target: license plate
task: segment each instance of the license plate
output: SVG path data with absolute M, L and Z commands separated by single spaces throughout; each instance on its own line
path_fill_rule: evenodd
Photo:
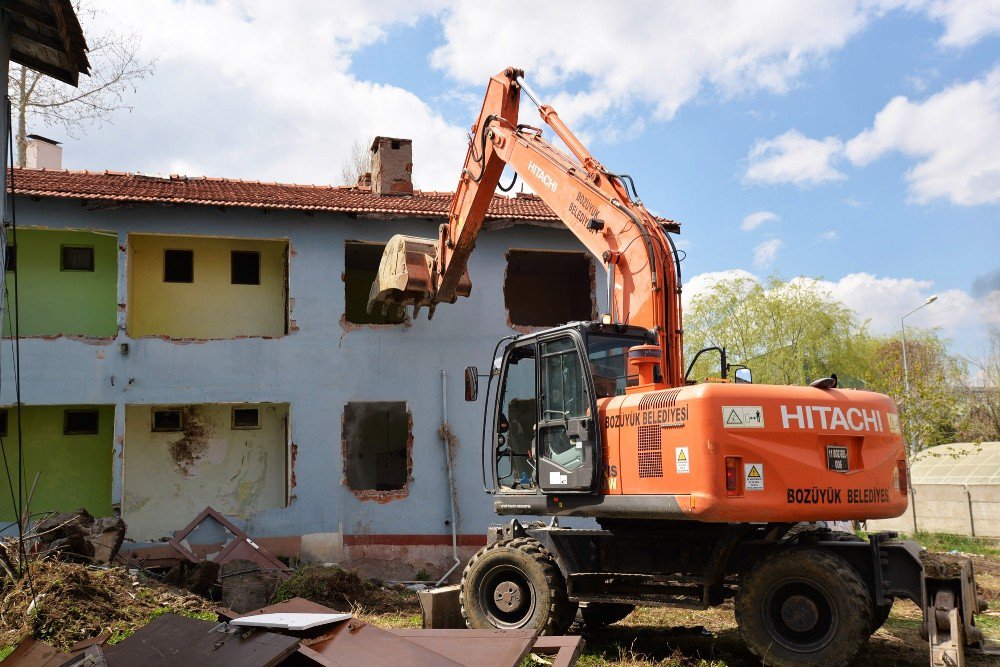
M 848 452 L 848 448 L 839 446 L 829 446 L 826 448 L 827 456 L 828 469 L 838 472 L 849 472 Z

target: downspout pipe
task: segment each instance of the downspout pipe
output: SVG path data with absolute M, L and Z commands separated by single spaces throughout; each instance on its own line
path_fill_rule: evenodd
M 449 488 L 450 520 L 452 536 L 452 552 L 454 563 L 450 569 L 436 582 L 435 587 L 440 587 L 460 565 L 461 561 L 458 553 L 455 499 L 456 493 L 454 475 L 454 463 L 451 458 L 447 435 L 450 429 L 447 412 L 447 373 L 445 369 L 440 369 L 442 393 L 442 427 L 441 431 L 445 457 L 446 468 L 448 476 Z

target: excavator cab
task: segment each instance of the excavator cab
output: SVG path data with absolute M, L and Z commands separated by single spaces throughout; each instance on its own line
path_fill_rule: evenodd
M 519 337 L 506 346 L 499 361 L 497 389 L 484 417 L 491 428 L 488 441 L 491 452 L 493 488 L 498 494 L 594 494 L 599 492 L 602 447 L 598 411 L 601 403 L 624 394 L 627 386 L 635 380 L 628 373 L 628 350 L 636 346 L 647 345 L 654 339 L 649 332 L 638 327 L 606 326 L 599 323 L 576 323 L 534 334 Z M 467 397 L 478 396 L 477 373 L 470 371 L 467 375 Z

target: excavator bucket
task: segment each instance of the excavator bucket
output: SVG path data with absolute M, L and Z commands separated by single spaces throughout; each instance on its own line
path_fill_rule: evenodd
M 414 317 L 422 306 L 429 306 L 431 315 L 438 301 L 436 297 L 436 266 L 437 240 L 395 234 L 388 242 L 382 256 L 377 274 L 370 291 L 367 309 L 370 314 L 378 306 L 385 312 L 391 304 L 399 307 L 414 306 Z M 456 293 L 461 296 L 468 296 L 471 291 L 471 283 L 466 270 L 460 281 Z

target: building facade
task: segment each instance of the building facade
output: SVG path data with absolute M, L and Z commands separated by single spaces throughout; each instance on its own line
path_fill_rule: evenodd
M 128 526 L 128 548 L 136 558 L 164 558 L 170 550 L 161 544 L 208 505 L 228 516 L 260 543 L 277 554 L 326 561 L 382 559 L 447 570 L 454 529 L 465 554 L 485 542 L 484 530 L 495 517 L 482 485 L 480 438 L 484 405 L 463 401 L 463 367 L 487 368 L 500 337 L 568 321 L 594 318 L 604 304 L 595 281 L 604 274 L 537 196 L 496 197 L 470 263 L 472 297 L 438 308 L 431 321 L 395 311 L 367 313 L 366 304 L 384 244 L 394 233 L 433 238 L 445 217 L 451 194 L 412 191 L 408 142 L 387 140 L 375 146 L 373 177 L 351 188 L 283 185 L 226 180 L 24 169 L 13 174 L 17 230 L 8 232 L 7 303 L 13 306 L 16 271 L 22 402 L 21 426 L 26 484 L 34 488 L 31 512 L 87 508 L 93 515 L 121 514 Z M 15 319 L 5 315 L 0 367 L 0 405 L 16 404 L 9 350 Z M 451 460 L 439 432 L 445 410 L 460 445 Z M 0 410 L 0 436 L 9 444 L 17 434 L 15 410 Z M 457 487 L 457 525 L 451 525 L 449 464 Z M 9 501 L 0 501 L 3 519 L 13 519 Z

